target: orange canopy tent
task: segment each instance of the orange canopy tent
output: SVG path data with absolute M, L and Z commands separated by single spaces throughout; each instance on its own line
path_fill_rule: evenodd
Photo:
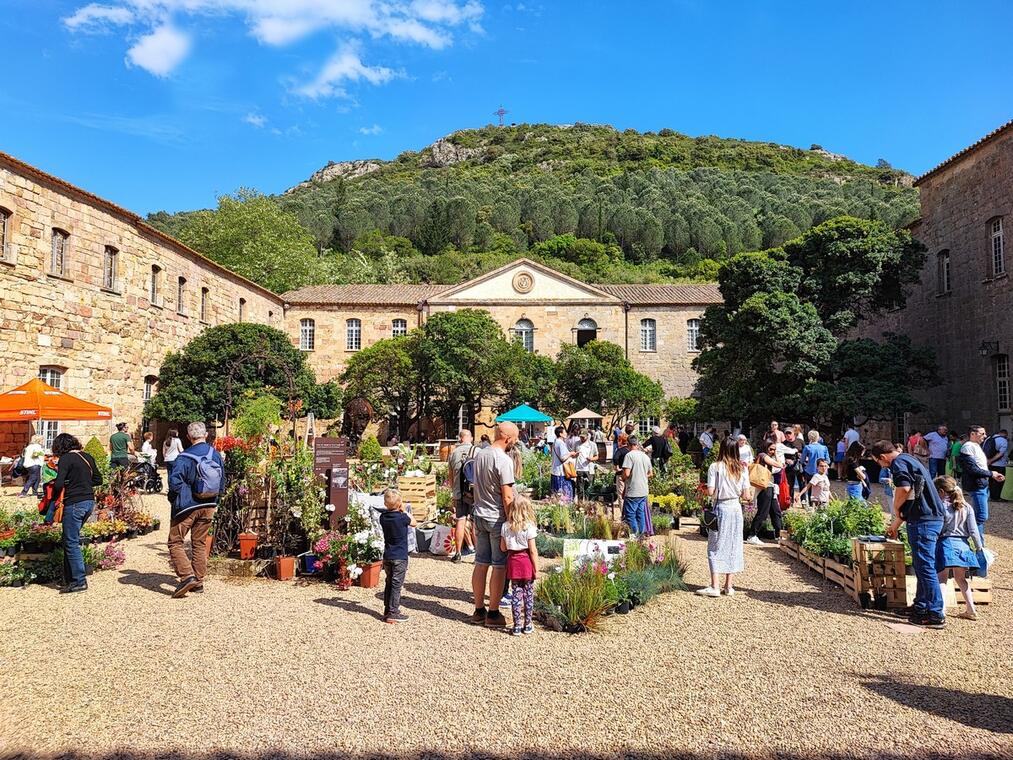
M 31 421 L 36 420 L 57 421 L 80 420 L 112 420 L 111 408 L 81 400 L 52 387 L 38 379 L 34 378 L 21 386 L 0 395 L 0 421 Z

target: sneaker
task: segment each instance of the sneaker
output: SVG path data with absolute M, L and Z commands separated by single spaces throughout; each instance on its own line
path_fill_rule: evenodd
M 721 592 L 727 596 L 732 596 L 736 594 L 736 590 L 732 587 L 728 587 L 730 588 L 723 589 Z
M 506 626 L 506 620 L 502 613 L 497 610 L 495 611 L 489 611 L 485 619 L 485 626 L 492 628 L 502 628 Z
M 745 543 L 753 545 L 763 546 L 764 545 L 763 541 L 758 538 L 758 537 L 754 535 L 747 539 L 746 539 Z
M 914 615 L 909 621 L 911 625 L 939 630 L 945 628 L 945 618 L 929 614 Z
M 721 594 L 719 590 L 708 586 L 709 587 L 698 589 L 695 593 L 698 595 L 710 597 L 720 597 Z
M 484 625 L 487 617 L 487 612 L 485 608 L 476 608 L 475 612 L 469 617 L 469 622 L 476 625 Z
M 957 616 L 967 620 L 976 621 L 978 618 L 976 611 L 966 610 Z
M 526 634 L 532 634 L 534 633 L 534 629 L 532 624 L 528 623 L 523 629 L 523 633 Z
M 500 607 L 510 607 L 512 603 L 512 595 L 508 592 L 501 597 L 500 602 Z
M 64 587 L 60 589 L 60 593 L 70 593 L 83 592 L 87 590 L 88 588 L 87 582 L 83 582 L 78 584 L 71 584 Z
M 523 632 L 521 628 L 514 627 L 511 633 L 512 636 L 519 637 L 521 636 Z
M 190 576 L 190 577 L 183 579 L 177 586 L 172 594 L 172 598 L 182 598 L 191 590 L 199 584 L 194 576 Z
M 463 558 L 462 553 L 458 552 L 450 557 L 452 563 L 461 563 Z
M 202 583 L 199 584 L 190 589 L 189 593 L 204 593 L 204 587 Z
M 397 612 L 399 613 L 389 614 L 384 617 L 384 621 L 391 624 L 395 623 L 406 622 L 409 620 L 408 616 L 402 612 Z
M 471 556 L 475 554 L 475 553 L 474 549 L 470 548 L 464 548 L 461 552 L 461 556 L 464 557 Z

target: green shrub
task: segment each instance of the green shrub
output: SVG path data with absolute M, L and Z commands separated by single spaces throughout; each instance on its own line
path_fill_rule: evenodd
M 663 513 L 652 514 L 652 523 L 656 533 L 660 533 L 666 531 L 671 530 L 674 524 L 674 518 L 672 515 Z
M 278 428 L 282 423 L 281 413 L 282 407 L 282 400 L 271 394 L 264 394 L 248 400 L 240 404 L 232 424 L 233 435 L 248 439 L 256 439 L 269 434 L 272 428 Z
M 613 540 L 612 522 L 606 515 L 599 514 L 586 522 L 586 528 L 587 538 L 599 540 Z
M 598 565 L 589 562 L 576 566 L 568 560 L 557 572 L 550 572 L 539 581 L 535 590 L 536 610 L 543 621 L 551 627 L 570 632 L 594 631 L 598 628 L 602 617 L 619 602 L 616 587 L 606 572 L 602 572 Z
M 375 436 L 371 436 L 361 441 L 358 448 L 358 458 L 363 461 L 382 461 L 382 447 Z
M 109 461 L 107 452 L 98 438 L 93 436 L 84 447 L 84 451 L 91 455 L 95 461 L 103 478 L 103 482 L 108 482 L 108 478 L 110 469 Z
M 536 537 L 536 546 L 539 556 L 550 559 L 562 556 L 563 550 L 563 539 L 552 536 L 543 532 L 539 532 Z

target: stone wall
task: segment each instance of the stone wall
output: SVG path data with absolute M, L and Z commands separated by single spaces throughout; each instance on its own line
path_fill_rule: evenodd
M 991 429 L 1001 425 L 1010 428 L 1010 409 L 999 409 L 995 374 L 998 357 L 979 355 L 981 341 L 998 341 L 998 354 L 1008 358 L 1013 351 L 1013 287 L 1008 273 L 1013 269 L 1013 132 L 1009 130 L 919 181 L 922 216 L 911 232 L 929 249 L 919 285 L 910 296 L 906 307 L 878 319 L 863 332 L 877 336 L 886 330 L 909 335 L 916 344 L 934 349 L 940 366 L 941 382 L 922 395 L 929 411 L 908 417 L 908 428 L 930 429 L 943 421 L 961 432 L 971 424 L 982 424 Z M 1003 220 L 1007 274 L 993 276 L 990 222 L 998 216 Z M 938 254 L 946 249 L 950 251 L 950 292 L 939 293 Z
M 0 389 L 10 389 L 38 375 L 43 365 L 62 370 L 62 390 L 113 408 L 115 421 L 127 421 L 135 435 L 139 433 L 146 376 L 156 376 L 167 352 L 179 349 L 208 326 L 234 322 L 239 320 L 240 299 L 245 300 L 243 320 L 283 327 L 282 299 L 218 266 L 145 225 L 136 216 L 23 165 L 0 157 L 0 208 L 11 214 L 7 227 L 14 263 L 0 263 Z M 26 423 L 0 424 L 0 454 L 11 454 L 26 441 L 30 430 Z M 69 233 L 64 274 L 51 273 L 50 254 L 54 227 Z M 86 438 L 97 434 L 104 442 L 112 431 L 109 423 L 64 422 L 61 429 Z M 103 271 L 106 246 L 117 248 L 117 276 L 113 288 L 104 288 Z M 151 303 L 149 289 L 153 265 L 159 267 L 159 303 Z M 177 281 L 182 276 L 186 281 L 183 304 L 177 303 Z M 200 317 L 201 288 L 207 288 L 206 320 Z
M 631 306 L 628 316 L 629 324 L 628 355 L 631 362 L 638 371 L 660 382 L 667 397 L 688 397 L 693 391 L 697 376 L 690 364 L 697 354 L 688 350 L 687 320 L 702 318 L 703 308 L 696 306 L 655 306 L 649 307 Z M 657 331 L 657 351 L 641 351 L 641 319 L 655 318 Z

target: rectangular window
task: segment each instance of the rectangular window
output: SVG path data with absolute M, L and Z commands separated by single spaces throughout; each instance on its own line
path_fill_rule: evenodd
M 114 291 L 118 291 L 117 285 L 118 269 L 118 253 L 117 249 L 111 246 L 106 246 L 104 250 L 103 273 L 103 288 Z
M 689 352 L 699 352 L 700 322 L 702 321 L 698 319 L 691 319 L 687 321 L 687 347 Z
M 361 349 L 361 320 L 355 318 L 346 320 L 346 350 L 351 351 L 357 351 Z
M 200 320 L 205 323 L 209 321 L 209 289 L 205 287 L 201 289 L 200 310 Z
M 59 229 L 55 228 L 52 231 L 51 248 L 50 273 L 59 276 L 65 276 L 67 269 L 67 260 L 69 233 Z
M 1008 411 L 1010 408 L 1010 389 L 1009 360 L 1008 355 L 998 355 L 996 358 L 996 377 L 997 403 L 999 411 Z
M 160 299 L 160 287 L 159 285 L 161 270 L 157 265 L 152 265 L 151 270 L 149 288 L 149 300 L 152 305 L 161 306 Z
M 176 308 L 178 314 L 182 315 L 186 315 L 186 279 L 183 277 L 179 277 L 177 285 Z
M 950 270 L 950 255 L 949 251 L 943 251 L 938 254 L 938 275 L 937 279 L 938 283 L 938 294 L 944 294 L 949 293 L 951 289 Z
M 11 212 L 4 208 L 0 208 L 0 261 L 10 264 L 14 264 L 16 260 L 15 250 L 14 245 L 11 239 Z
M 242 323 L 245 319 L 246 307 L 246 299 L 240 297 L 238 304 L 238 321 Z
M 656 321 L 653 319 L 642 319 L 640 324 L 641 348 L 641 352 L 655 352 L 657 349 L 657 332 Z
M 1005 274 L 1004 244 L 1003 223 L 1001 217 L 992 220 L 991 231 L 992 259 L 992 273 L 993 277 Z
M 156 376 L 145 376 L 144 382 L 143 399 L 144 403 L 150 401 L 154 393 L 155 386 L 158 380 Z
M 649 416 L 641 418 L 638 422 L 638 433 L 643 443 L 643 439 L 653 434 L 653 427 L 659 424 L 658 418 Z
M 315 347 L 315 323 L 313 319 L 302 319 L 300 322 L 300 349 L 304 351 L 313 351 Z
M 392 337 L 406 336 L 407 332 L 407 321 L 403 319 L 394 319 L 392 325 Z
M 37 423 L 37 427 L 38 435 L 42 437 L 43 441 L 42 446 L 48 450 L 51 449 L 54 440 L 60 432 L 60 426 L 59 422 L 51 421 L 42 421 Z M 62 389 L 62 370 L 55 367 L 40 367 L 38 376 L 41 381 L 57 389 Z

